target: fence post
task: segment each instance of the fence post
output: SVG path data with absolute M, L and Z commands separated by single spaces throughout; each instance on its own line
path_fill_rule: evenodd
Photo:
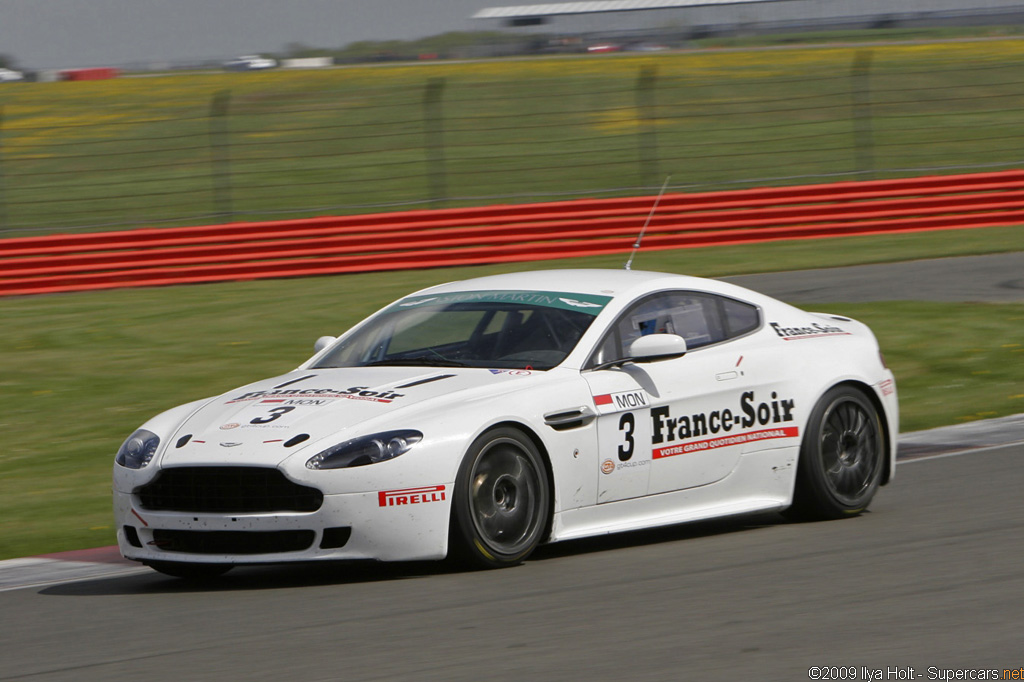
M 443 133 L 442 99 L 445 82 L 444 78 L 437 77 L 428 79 L 424 93 L 423 106 L 426 160 L 430 198 L 435 204 L 440 204 L 447 198 L 445 159 Z
M 4 127 L 4 107 L 0 104 L 0 232 L 6 231 L 7 227 L 7 205 L 6 207 L 5 180 L 3 170 L 3 147 L 2 143 Z
M 875 173 L 873 151 L 873 136 L 870 87 L 869 78 L 873 52 L 869 50 L 860 50 L 855 55 L 852 70 L 852 113 L 854 133 L 856 169 L 860 175 L 873 180 Z
M 652 65 L 644 65 L 640 69 L 635 92 L 635 104 L 639 119 L 638 138 L 639 175 L 642 183 L 645 187 L 656 187 L 659 179 L 657 142 L 655 128 L 656 111 L 655 102 L 656 68 Z
M 215 210 L 225 222 L 230 222 L 233 215 L 231 177 L 229 149 L 229 137 L 227 127 L 228 113 L 230 101 L 230 90 L 221 90 L 214 93 L 210 106 L 209 129 L 211 152 L 211 170 Z

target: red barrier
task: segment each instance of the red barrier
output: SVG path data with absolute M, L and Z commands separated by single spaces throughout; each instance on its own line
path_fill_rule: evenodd
M 120 69 L 109 67 L 96 67 L 92 68 L 87 68 L 69 69 L 60 71 L 59 76 L 61 80 L 69 81 L 102 80 L 115 78 L 120 75 Z
M 0 295 L 9 295 L 386 270 L 538 260 L 629 252 L 655 197 L 632 197 L 326 217 L 281 221 L 34 237 L 0 240 Z M 642 251 L 776 240 L 1024 224 L 1024 170 L 993 173 L 671 195 L 663 197 L 648 227 Z

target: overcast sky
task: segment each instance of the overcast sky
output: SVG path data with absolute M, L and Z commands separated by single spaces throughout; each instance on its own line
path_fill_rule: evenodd
M 83 66 L 122 65 L 141 62 L 223 59 L 243 54 L 280 51 L 289 43 L 297 42 L 318 47 L 339 47 L 358 40 L 408 39 L 451 31 L 490 28 L 468 18 L 480 8 L 515 3 L 480 0 L 0 0 L 0 53 L 12 56 L 21 67 L 35 69 Z

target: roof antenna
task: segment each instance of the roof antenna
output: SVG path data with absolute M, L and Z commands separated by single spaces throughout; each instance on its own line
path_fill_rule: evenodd
M 642 239 L 647 228 L 668 186 L 672 175 L 668 175 L 661 189 L 633 247 L 633 251 L 624 266 L 625 271 L 631 270 L 631 266 L 637 252 L 641 244 Z

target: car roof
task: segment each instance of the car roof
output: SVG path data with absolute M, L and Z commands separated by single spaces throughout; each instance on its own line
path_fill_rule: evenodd
M 694 289 L 732 295 L 759 296 L 755 293 L 730 284 L 710 279 L 674 274 L 636 270 L 614 269 L 557 269 L 501 274 L 447 283 L 426 289 L 416 294 L 465 291 L 502 290 L 553 291 L 600 294 L 614 297 L 664 289 Z

